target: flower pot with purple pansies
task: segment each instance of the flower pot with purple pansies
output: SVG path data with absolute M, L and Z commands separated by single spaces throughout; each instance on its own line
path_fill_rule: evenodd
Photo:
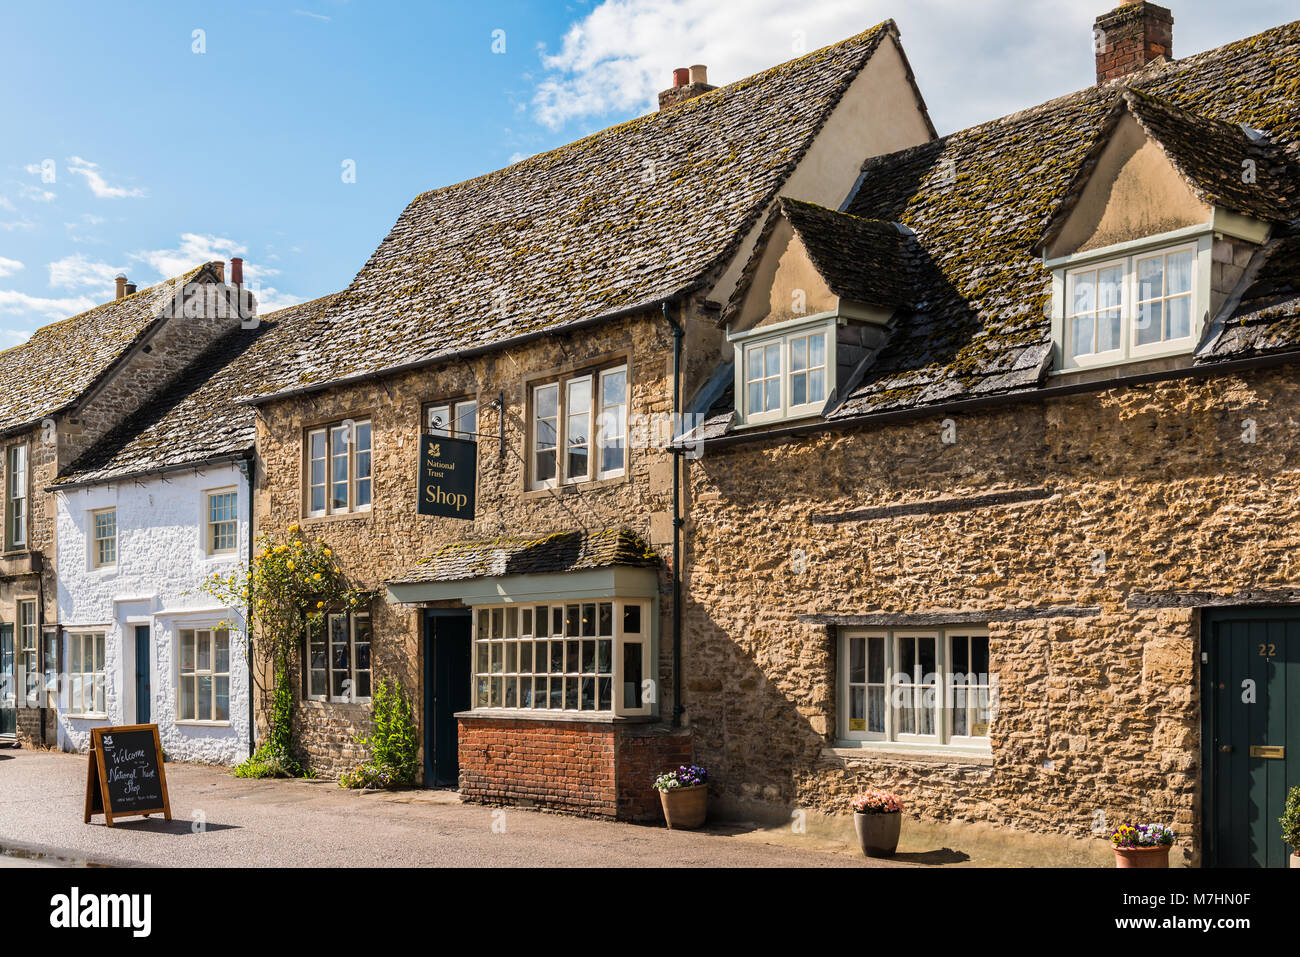
M 659 793 L 665 819 L 669 829 L 695 829 L 704 825 L 707 815 L 708 771 L 700 766 L 683 766 L 659 775 L 652 784 Z
M 901 831 L 903 803 L 897 795 L 879 790 L 868 790 L 852 798 L 851 803 L 854 810 L 854 826 L 863 854 L 868 857 L 892 857 L 896 851 Z
M 1124 825 L 1118 828 L 1111 834 L 1117 868 L 1128 868 L 1151 869 L 1168 868 L 1169 853 L 1174 841 L 1174 832 L 1170 826 L 1158 824 L 1142 824 L 1135 826 Z

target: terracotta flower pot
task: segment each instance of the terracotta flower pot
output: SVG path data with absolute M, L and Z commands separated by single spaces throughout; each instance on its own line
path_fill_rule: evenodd
M 707 815 L 707 793 L 708 783 L 689 787 L 676 788 L 658 791 L 668 829 L 697 829 L 705 823 Z
M 892 857 L 896 851 L 901 829 L 902 814 L 898 812 L 890 813 L 868 813 L 854 812 L 854 824 L 863 854 L 868 857 Z
M 1114 847 L 1117 868 L 1168 868 L 1168 861 L 1171 845 L 1152 847 Z

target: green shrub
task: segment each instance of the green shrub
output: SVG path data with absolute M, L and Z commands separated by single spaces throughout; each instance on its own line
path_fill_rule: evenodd
M 243 778 L 302 777 L 308 776 L 304 769 L 292 753 L 292 728 L 293 700 L 286 669 L 280 669 L 276 675 L 272 709 L 267 739 L 248 759 L 235 767 L 234 776 Z
M 1300 786 L 1290 788 L 1282 817 L 1278 820 L 1282 826 L 1284 842 L 1292 848 L 1293 852 L 1300 853 Z
M 415 783 L 419 773 L 418 750 L 418 738 L 413 710 L 409 699 L 398 682 L 384 679 L 375 690 L 372 702 L 374 733 L 357 739 L 359 744 L 369 748 L 371 758 L 344 774 L 340 780 L 340 786 L 349 788 L 380 787 Z

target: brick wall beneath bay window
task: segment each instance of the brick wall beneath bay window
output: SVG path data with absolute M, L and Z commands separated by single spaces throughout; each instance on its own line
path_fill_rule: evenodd
M 656 725 L 471 718 L 459 719 L 460 794 L 463 800 L 491 804 L 533 806 L 594 816 L 639 821 L 662 821 L 662 813 L 650 783 L 658 772 L 691 761 L 690 731 L 682 729 L 672 731 Z

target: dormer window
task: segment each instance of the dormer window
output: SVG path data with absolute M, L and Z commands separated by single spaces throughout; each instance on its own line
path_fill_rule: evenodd
M 761 328 L 732 336 L 738 352 L 737 375 L 737 414 L 742 424 L 749 425 L 820 415 L 835 385 L 834 347 L 836 323 L 834 318 L 821 317 L 813 322 L 785 323 L 778 327 Z
M 1205 312 L 1205 307 L 1198 308 L 1198 244 L 1191 243 L 1111 258 L 1105 258 L 1065 270 L 1064 330 L 1058 341 L 1062 347 L 1063 369 L 1080 368 L 1192 351 L 1200 328 L 1199 316 Z

